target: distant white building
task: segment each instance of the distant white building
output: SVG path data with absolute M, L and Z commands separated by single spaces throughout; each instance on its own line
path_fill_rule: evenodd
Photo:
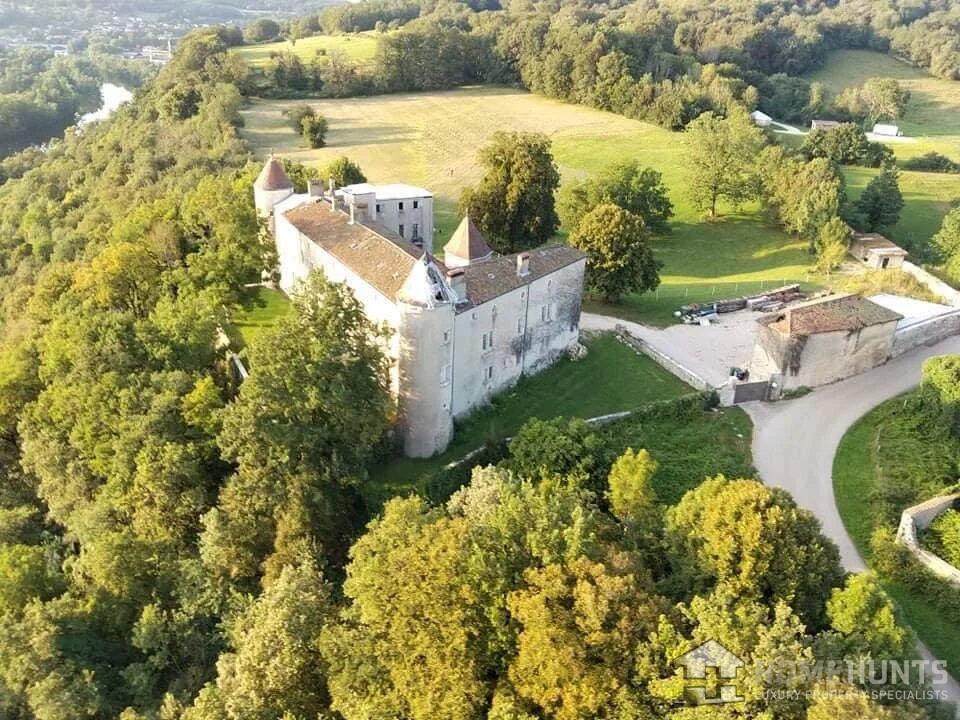
M 875 135 L 895 137 L 901 136 L 902 132 L 897 125 L 891 124 L 878 123 L 873 126 L 872 133 Z
M 770 126 L 773 120 L 770 116 L 758 110 L 754 110 L 750 115 L 756 125 L 760 127 L 766 127 Z
M 391 387 L 398 400 L 399 422 L 406 455 L 425 458 L 445 449 L 452 438 L 454 419 L 463 417 L 526 374 L 537 373 L 577 346 L 586 255 L 569 246 L 548 246 L 508 256 L 495 255 L 469 217 L 464 218 L 444 250 L 446 263 L 434 259 L 429 252 L 432 235 L 432 194 L 406 185 L 354 185 L 339 189 L 312 182 L 307 194 L 297 194 L 279 162 L 270 158 L 254 185 L 257 211 L 268 220 L 279 252 L 280 289 L 290 292 L 315 269 L 321 269 L 328 279 L 349 285 L 371 321 L 387 325 L 392 333 L 384 349 L 391 361 Z

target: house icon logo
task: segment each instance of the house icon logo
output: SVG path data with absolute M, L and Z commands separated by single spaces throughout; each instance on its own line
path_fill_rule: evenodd
M 740 702 L 745 699 L 738 694 L 737 681 L 745 666 L 745 662 L 715 640 L 710 640 L 680 656 L 675 662 L 676 666 L 682 668 L 685 682 L 684 697 L 689 705 L 707 705 Z

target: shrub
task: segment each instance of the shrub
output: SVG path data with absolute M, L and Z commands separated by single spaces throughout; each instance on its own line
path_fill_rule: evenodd
M 310 105 L 305 103 L 299 103 L 284 111 L 283 114 L 288 120 L 290 126 L 295 132 L 300 133 L 303 131 L 303 122 L 304 118 L 315 116 L 316 113 Z
M 328 123 L 325 117 L 319 114 L 316 114 L 311 116 L 307 116 L 302 119 L 302 134 L 304 139 L 311 148 L 319 148 L 325 146 L 325 138 L 328 128 Z
M 960 164 L 941 154 L 936 152 L 930 152 L 923 155 L 909 159 L 902 163 L 902 167 L 907 170 L 943 173 L 960 173 Z
M 955 509 L 949 509 L 936 518 L 924 534 L 923 540 L 930 550 L 948 562 L 956 567 L 960 567 L 960 513 Z

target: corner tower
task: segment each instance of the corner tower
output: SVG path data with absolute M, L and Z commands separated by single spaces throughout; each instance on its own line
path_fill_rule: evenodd
M 436 264 L 426 252 L 413 266 L 397 297 L 400 314 L 399 333 L 399 407 L 405 454 L 412 457 L 429 457 L 445 449 L 453 436 L 452 410 L 455 297 Z
M 271 155 L 265 164 L 254 184 L 254 197 L 256 209 L 259 216 L 263 218 L 271 218 L 275 206 L 292 195 L 295 187 L 283 168 L 282 163 Z M 271 221 L 271 231 L 273 230 Z

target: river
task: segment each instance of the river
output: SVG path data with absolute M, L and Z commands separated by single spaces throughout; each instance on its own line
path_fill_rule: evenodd
M 79 119 L 78 124 L 81 127 L 90 123 L 106 119 L 119 107 L 132 99 L 133 93 L 124 87 L 109 83 L 104 83 L 101 88 L 102 105 L 97 111 L 85 114 Z

